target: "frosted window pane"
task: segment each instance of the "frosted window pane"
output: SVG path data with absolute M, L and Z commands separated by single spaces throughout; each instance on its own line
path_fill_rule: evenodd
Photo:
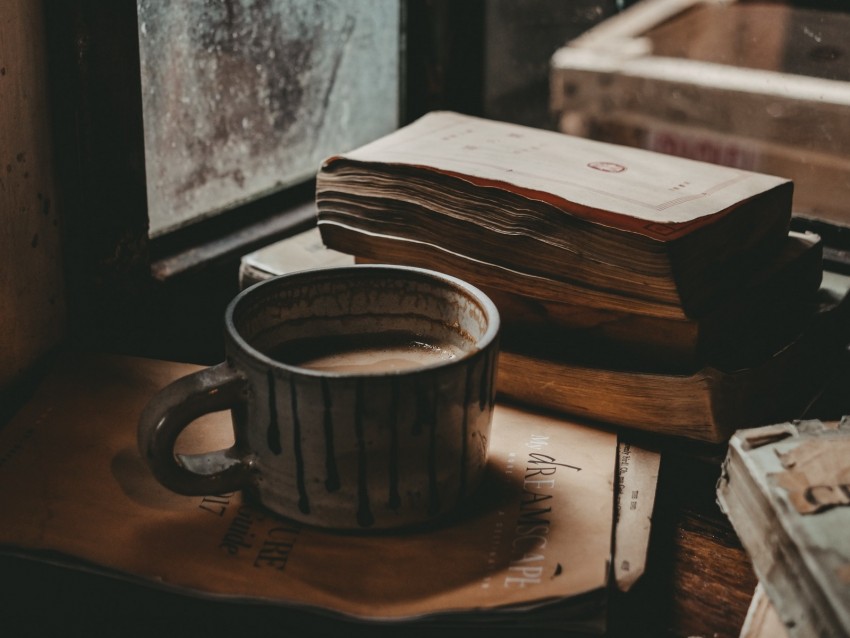
M 310 177 L 326 155 L 350 149 L 390 132 L 398 126 L 400 6 L 396 0 L 238 0 L 167 3 L 156 0 L 138 0 L 139 33 L 148 201 L 151 235 L 155 236 Z

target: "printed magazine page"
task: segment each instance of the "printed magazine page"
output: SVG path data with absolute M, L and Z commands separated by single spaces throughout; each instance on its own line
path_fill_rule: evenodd
M 609 582 L 617 441 L 612 433 L 504 405 L 498 405 L 491 435 L 490 471 L 479 493 L 457 517 L 430 528 L 394 534 L 340 534 L 299 526 L 243 501 L 240 493 L 203 497 L 178 496 L 157 484 L 136 450 L 136 424 L 140 411 L 157 390 L 198 366 L 118 356 L 68 356 L 60 361 L 28 405 L 0 431 L 0 507 L 4 513 L 0 549 L 35 557 L 46 551 L 116 574 L 197 595 L 269 602 L 371 620 L 403 620 L 455 613 L 520 610 L 575 601 L 585 611 L 602 606 Z M 228 413 L 216 413 L 195 421 L 178 442 L 184 452 L 229 447 L 233 436 Z

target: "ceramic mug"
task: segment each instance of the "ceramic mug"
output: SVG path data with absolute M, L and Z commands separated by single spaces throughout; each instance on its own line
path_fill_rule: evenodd
M 139 449 L 157 479 L 167 488 L 185 495 L 210 495 L 242 490 L 274 512 L 306 524 L 335 529 L 387 529 L 427 523 L 453 510 L 474 491 L 485 470 L 494 400 L 500 319 L 494 303 L 477 288 L 456 278 L 420 268 L 379 265 L 358 265 L 311 270 L 283 275 L 255 285 L 236 296 L 225 311 L 225 362 L 172 382 L 151 400 L 141 416 L 138 433 Z M 229 449 L 189 455 L 176 454 L 173 447 L 180 432 L 200 415 L 230 408 L 235 442 Z

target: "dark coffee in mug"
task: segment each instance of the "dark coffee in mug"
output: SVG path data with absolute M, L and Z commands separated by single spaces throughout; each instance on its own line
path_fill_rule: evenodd
M 352 373 L 363 374 L 394 372 L 434 365 L 463 356 L 463 350 L 448 342 L 434 340 L 425 335 L 402 331 L 386 331 L 378 333 L 327 336 L 295 340 L 274 348 L 268 353 L 271 358 L 287 364 L 310 369 L 342 374 Z

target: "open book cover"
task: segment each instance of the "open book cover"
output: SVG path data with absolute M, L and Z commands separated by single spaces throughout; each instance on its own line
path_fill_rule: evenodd
M 204 497 L 178 496 L 155 482 L 136 450 L 136 424 L 140 411 L 157 390 L 198 366 L 118 356 L 70 355 L 61 359 L 30 402 L 0 432 L 0 508 L 5 513 L 0 533 L 1 551 L 78 566 L 166 589 L 219 600 L 248 601 L 298 609 L 357 621 L 470 624 L 481 626 L 501 622 L 573 633 L 598 633 L 604 629 L 607 592 L 615 579 L 625 591 L 643 569 L 654 490 L 654 476 L 624 479 L 635 504 L 622 508 L 640 518 L 630 541 L 618 548 L 619 568 L 611 570 L 618 445 L 615 434 L 536 412 L 499 404 L 494 420 L 488 475 L 479 493 L 451 520 L 429 528 L 397 534 L 337 534 L 297 525 L 243 500 L 239 493 Z M 193 422 L 178 442 L 184 451 L 227 447 L 233 437 L 228 414 L 219 412 Z M 641 460 L 638 449 L 628 451 L 620 476 Z M 650 454 L 649 464 L 657 469 L 657 455 Z
M 375 254 L 384 247 L 397 252 L 433 249 L 530 275 L 554 279 L 576 287 L 614 291 L 639 302 L 650 301 L 688 308 L 704 307 L 715 299 L 717 287 L 732 279 L 729 269 L 753 268 L 755 254 L 761 259 L 779 249 L 787 233 L 791 210 L 792 183 L 785 179 L 449 112 L 434 112 L 389 135 L 352 152 L 326 159 L 317 176 L 318 222 L 326 245 L 356 255 L 363 247 Z
M 732 437 L 717 492 L 721 508 L 728 516 L 750 557 L 762 587 L 790 637 L 837 637 L 850 635 L 850 479 L 850 420 L 846 417 L 839 422 L 799 421 L 741 430 Z

